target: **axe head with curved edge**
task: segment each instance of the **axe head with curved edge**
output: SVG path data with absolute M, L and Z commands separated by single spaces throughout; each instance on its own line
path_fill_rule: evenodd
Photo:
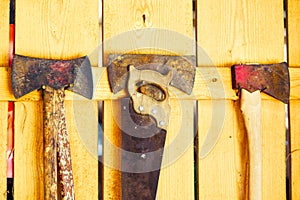
M 68 60 L 61 60 L 45 59 L 29 57 L 19 55 L 15 55 L 13 59 L 12 70 L 12 87 L 13 93 L 16 98 L 19 98 L 35 90 L 39 89 L 43 86 L 48 86 L 54 89 L 60 89 L 64 88 L 79 94 L 87 98 L 91 99 L 93 95 L 93 84 L 91 66 L 90 62 L 87 56 L 79 58 Z
M 235 65 L 232 67 L 233 89 L 245 89 L 250 92 L 253 92 L 259 90 L 281 101 L 286 104 L 289 102 L 290 90 L 290 85 L 289 72 L 287 63 L 283 62 L 284 63 L 259 65 L 260 64 L 245 64 Z

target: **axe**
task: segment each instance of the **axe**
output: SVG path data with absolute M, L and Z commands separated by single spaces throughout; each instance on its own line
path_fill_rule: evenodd
M 12 69 L 12 89 L 15 97 L 19 98 L 32 91 L 42 88 L 43 98 L 43 119 L 44 141 L 44 171 L 45 175 L 44 182 L 44 190 L 45 200 L 57 200 L 61 194 L 62 199 L 74 199 L 74 185 L 69 141 L 66 123 L 65 109 L 64 105 L 65 89 L 70 90 L 90 99 L 92 98 L 93 86 L 91 67 L 88 57 L 83 57 L 71 60 L 55 60 L 35 58 L 18 55 L 14 55 Z M 59 169 L 60 186 L 57 183 L 57 165 Z M 61 193 L 58 193 L 58 188 L 61 188 Z
M 256 64 L 242 65 L 236 65 L 232 67 L 233 84 L 233 88 L 241 90 L 240 94 L 241 110 L 243 115 L 248 137 L 250 166 L 249 173 L 250 173 L 249 180 L 249 200 L 258 200 L 262 199 L 262 165 L 261 120 L 261 98 L 260 93 L 261 91 L 281 101 L 286 104 L 289 102 L 290 87 L 289 86 L 289 75 L 287 63 L 281 63 L 277 64 L 260 65 Z

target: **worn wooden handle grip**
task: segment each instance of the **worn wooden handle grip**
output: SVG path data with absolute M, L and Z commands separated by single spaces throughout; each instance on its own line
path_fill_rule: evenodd
M 57 181 L 57 138 L 58 132 L 57 127 L 55 123 L 55 118 L 57 117 L 55 111 L 55 106 L 57 97 L 57 91 L 47 86 L 43 90 L 43 118 L 44 140 L 44 174 L 45 172 L 44 179 L 44 196 L 45 200 L 58 200 L 57 190 L 58 192 Z
M 256 91 L 251 93 L 246 90 L 242 89 L 241 94 L 241 108 L 243 115 L 247 131 L 249 147 L 250 170 L 249 173 L 249 200 L 262 200 L 262 153 L 261 130 L 261 100 L 260 91 Z
M 56 90 L 46 85 L 43 92 L 44 108 L 44 159 L 45 181 L 45 200 L 52 200 L 63 199 L 74 200 L 74 184 L 72 172 L 72 168 L 70 151 L 70 147 L 66 123 L 65 111 L 64 102 L 65 94 L 64 89 L 58 89 Z M 57 180 L 59 176 L 60 185 L 58 187 Z M 57 191 L 61 190 L 61 192 Z

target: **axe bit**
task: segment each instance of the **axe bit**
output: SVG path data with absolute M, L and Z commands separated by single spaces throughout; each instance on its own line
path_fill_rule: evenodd
M 286 104 L 289 102 L 290 87 L 289 86 L 289 75 L 287 63 L 280 63 L 276 64 L 261 65 L 257 64 L 241 65 L 236 65 L 232 67 L 233 85 L 233 89 L 241 89 L 241 109 L 244 119 L 248 137 L 249 149 L 249 159 L 250 163 L 249 178 L 249 200 L 262 200 L 262 154 L 261 131 L 261 97 L 260 93 L 261 91 L 281 101 Z
M 93 91 L 93 85 L 91 67 L 88 57 L 83 57 L 71 60 L 56 60 L 44 59 L 15 55 L 13 59 L 12 72 L 12 86 L 14 97 L 19 98 L 32 91 L 42 88 L 43 94 L 43 113 L 44 147 L 44 171 L 45 175 L 44 182 L 44 192 L 45 200 L 54 200 L 59 199 L 61 194 L 62 199 L 74 199 L 74 184 L 72 171 L 71 154 L 66 122 L 64 102 L 65 92 L 65 88 L 81 95 L 91 100 Z M 59 166 L 59 171 L 60 185 L 58 188 L 57 179 L 57 166 Z M 63 189 L 61 193 L 58 193 L 59 188 Z

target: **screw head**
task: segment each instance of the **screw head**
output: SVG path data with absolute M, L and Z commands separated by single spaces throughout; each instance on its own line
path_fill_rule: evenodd
M 144 111 L 144 107 L 142 105 L 138 107 L 139 111 L 142 111 L 140 112 Z
M 151 113 L 152 111 L 152 114 L 156 114 L 157 112 L 157 110 L 156 109 L 152 109 Z
M 165 122 L 163 120 L 159 122 L 160 127 L 161 126 L 164 126 L 165 124 Z

